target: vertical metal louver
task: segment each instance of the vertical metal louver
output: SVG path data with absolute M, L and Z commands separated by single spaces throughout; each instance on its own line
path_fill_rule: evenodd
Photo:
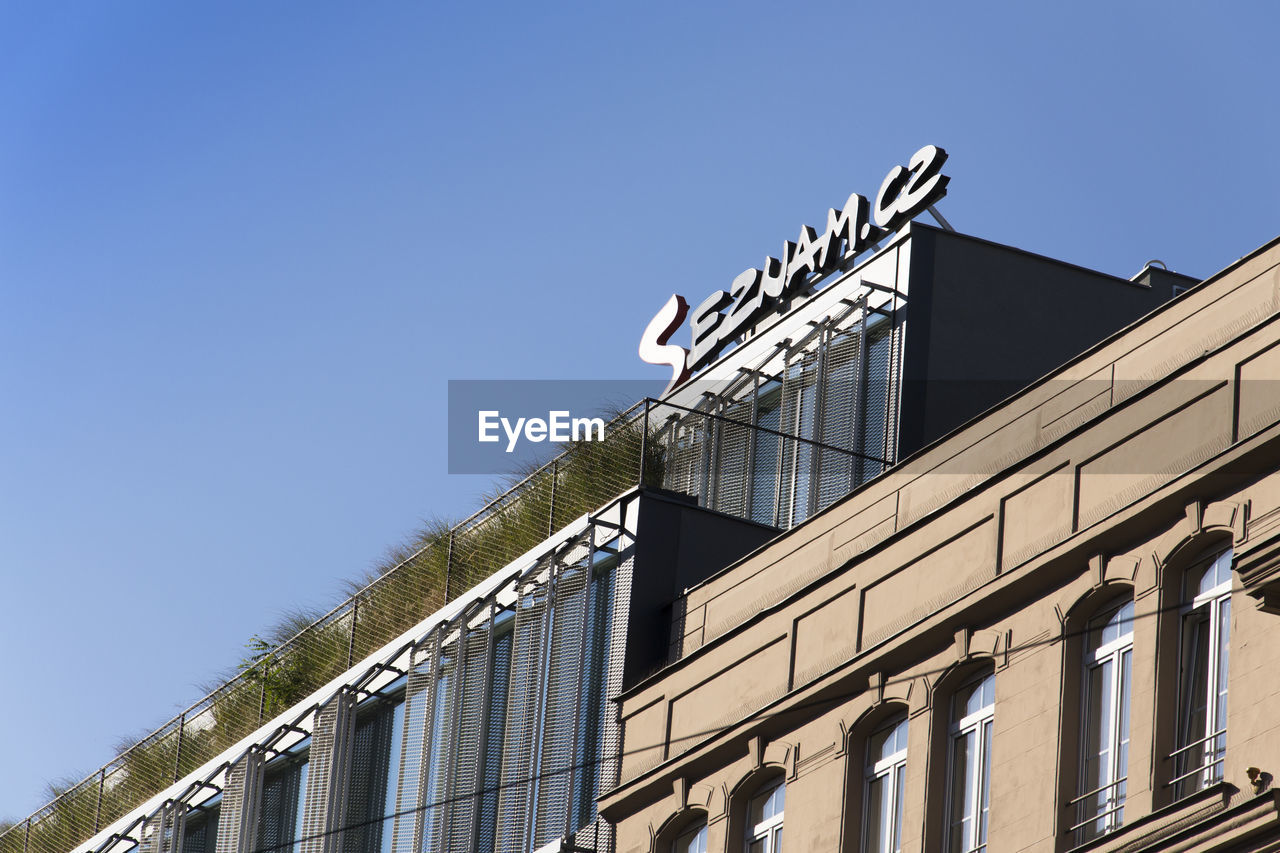
M 183 803 L 166 802 L 152 815 L 143 822 L 141 837 L 138 847 L 138 853 L 176 853 L 181 843 L 181 831 L 182 817 L 188 808 Z
M 873 323 L 869 323 L 866 334 L 866 364 L 863 374 L 865 401 L 862 408 L 863 414 L 855 450 L 871 459 L 863 459 L 859 462 L 858 483 L 865 482 L 883 471 L 883 464 L 873 459 L 890 459 L 895 450 L 892 444 L 896 424 L 897 384 L 897 342 L 899 337 L 890 318 L 876 317 Z
M 306 788 L 309 768 L 307 754 L 303 753 L 281 755 L 263 766 L 263 770 L 254 853 L 284 853 L 288 851 L 300 851 L 301 817 L 300 810 L 302 794 Z
M 478 749 L 481 758 L 480 777 L 480 794 L 477 805 L 475 850 L 479 853 L 488 853 L 495 849 L 504 756 L 504 735 L 506 726 L 514 643 L 513 616 L 509 609 L 495 615 L 493 622 L 490 690 L 483 719 L 483 736 Z
M 723 405 L 720 418 L 714 420 L 715 441 L 713 445 L 714 472 L 713 501 L 707 505 L 719 511 L 743 517 L 747 516 L 750 491 L 749 455 L 751 448 L 751 434 L 752 400 L 748 398 Z
M 429 737 L 433 714 L 433 697 L 436 683 L 435 672 L 441 629 L 438 627 L 411 651 L 411 667 L 407 677 L 401 759 L 398 777 L 392 848 L 395 853 L 419 853 L 423 848 L 423 812 L 426 805 L 426 778 L 431 752 Z
M 341 830 L 350 765 L 354 720 L 355 694 L 343 689 L 318 711 L 311 737 L 305 804 L 300 825 L 300 853 L 334 853 L 342 849 Z
M 533 798 L 542 723 L 540 714 L 545 672 L 544 665 L 547 634 L 550 623 L 549 603 L 553 576 L 551 561 L 546 559 L 532 575 L 518 585 L 514 630 L 514 643 L 506 720 L 505 742 L 495 850 L 505 853 L 527 853 L 529 831 L 532 822 Z
M 396 713 L 403 710 L 403 702 L 376 700 L 357 715 L 353 729 L 349 780 L 345 799 L 346 804 L 342 845 L 343 853 L 380 853 L 383 847 L 384 835 L 389 842 L 391 826 L 385 816 L 393 810 L 394 804 L 387 801 L 388 777 L 399 769 L 391 765 L 395 736 L 402 733 L 395 730 Z
M 586 725 L 579 738 L 582 781 L 575 791 L 577 838 L 597 851 L 612 851 L 614 838 L 614 828 L 596 814 L 595 801 L 599 794 L 613 787 L 619 780 L 623 742 L 620 722 L 610 699 L 622 691 L 628 620 L 627 604 L 630 600 L 634 556 L 624 539 L 616 539 L 597 552 L 597 569 L 592 585 L 592 623 L 588 631 L 591 666 L 584 676 L 595 680 L 585 694 L 581 717 Z
M 588 612 L 587 608 L 588 584 L 591 573 L 588 563 L 588 549 L 581 543 L 576 543 L 569 552 L 559 555 L 555 564 L 550 637 L 545 674 L 546 683 L 542 713 L 540 753 L 535 781 L 535 812 L 533 843 L 535 849 L 565 835 L 569 827 L 579 703 Z
M 817 411 L 817 392 L 819 371 L 818 354 L 810 351 L 795 354 L 789 357 L 783 372 L 782 391 L 781 430 L 789 435 L 809 440 L 814 439 Z M 810 498 L 811 478 L 814 462 L 814 448 L 812 444 L 792 439 L 784 441 L 783 456 L 778 485 L 779 501 L 778 526 L 786 528 L 803 522 L 810 515 Z
M 763 429 L 755 431 L 752 436 L 751 457 L 751 494 L 749 518 L 754 521 L 773 526 L 778 524 L 778 485 L 784 452 L 783 439 L 780 434 L 782 410 L 782 384 L 772 379 L 759 384 L 755 391 L 755 409 L 753 417 L 755 424 Z
M 262 779 L 262 754 L 254 751 L 245 755 L 227 771 L 220 811 L 219 829 L 216 841 L 216 853 L 251 853 L 256 850 L 257 808 Z
M 857 484 L 856 456 L 840 450 L 852 450 L 862 417 L 861 395 L 864 358 L 864 313 L 851 327 L 831 332 L 824 344 L 821 403 L 822 407 L 817 439 L 824 445 L 815 451 L 818 458 L 816 490 L 814 510 L 821 510 L 853 489 Z
M 708 434 L 709 418 L 700 413 L 685 413 L 669 418 L 664 445 L 667 451 L 664 466 L 664 484 L 667 488 L 697 497 L 705 497 L 704 475 L 709 457 L 709 438 Z
M 442 636 L 442 644 L 438 652 L 435 668 L 435 685 L 428 737 L 428 758 L 422 821 L 424 850 L 444 851 L 446 842 L 446 819 L 448 802 L 455 793 L 449 785 L 449 770 L 451 758 L 454 754 L 454 721 L 457 716 L 459 669 L 459 651 L 457 642 Z
M 458 664 L 459 682 L 456 689 L 452 760 L 448 790 L 449 803 L 446 814 L 446 842 L 443 849 L 465 853 L 474 849 L 475 834 L 482 783 L 483 752 L 479 747 L 483 742 L 486 707 L 490 693 L 494 605 L 486 604 L 470 621 L 473 625 L 462 624 L 458 647 Z

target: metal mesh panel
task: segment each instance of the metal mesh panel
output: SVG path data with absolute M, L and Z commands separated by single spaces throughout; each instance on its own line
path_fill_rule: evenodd
M 751 472 L 751 502 L 749 518 L 757 522 L 775 526 L 779 524 L 778 513 L 778 487 L 783 459 L 783 437 L 774 433 L 781 429 L 782 401 L 782 388 L 779 382 L 771 380 L 761 385 L 756 392 L 756 424 L 765 430 L 755 430 L 753 437 Z
M 523 583 L 519 588 L 514 629 L 514 644 L 506 725 L 502 784 L 499 798 L 496 850 L 506 853 L 525 853 L 528 848 L 528 831 L 531 819 L 533 785 L 531 781 L 537 772 L 538 743 L 541 731 L 540 702 L 543 683 L 546 631 L 549 621 L 549 565 L 547 571 Z
M 140 840 L 137 848 L 139 853 L 175 853 L 178 844 L 182 815 L 186 809 L 185 804 L 166 803 L 142 823 Z
M 281 756 L 268 763 L 264 768 L 258 819 L 256 844 L 253 850 L 257 853 L 279 853 L 298 849 L 300 822 L 299 806 L 302 791 L 306 781 L 308 764 L 305 754 Z
M 436 669 L 436 684 L 428 746 L 429 753 L 423 814 L 423 844 L 426 850 L 439 851 L 444 850 L 447 809 L 443 801 L 453 794 L 449 782 L 450 758 L 455 753 L 453 738 L 457 707 L 459 672 L 458 645 L 455 639 L 441 648 Z
M 228 770 L 224 787 L 216 846 L 216 853 L 248 853 L 256 848 L 256 835 L 258 795 L 262 779 L 262 755 L 252 751 Z
M 594 790 L 583 789 L 580 803 L 584 816 L 587 809 L 594 815 L 596 795 L 617 785 L 619 780 L 623 742 L 621 725 L 610 698 L 621 694 L 624 665 L 634 560 L 629 541 L 619 540 L 614 543 L 623 549 L 619 561 L 607 578 L 597 578 L 596 587 L 599 598 L 599 612 L 603 611 L 600 627 L 601 644 L 599 650 L 603 680 L 602 690 L 598 694 L 599 731 L 598 768 L 594 775 Z M 592 824 L 593 844 L 596 851 L 612 851 L 614 844 L 614 828 L 606 821 L 597 816 Z
M 571 826 L 576 829 L 589 824 L 596 817 L 595 800 L 601 791 L 604 754 L 604 727 L 610 716 L 610 662 L 613 645 L 613 629 L 617 567 L 617 553 L 611 546 L 594 551 L 588 605 L 589 615 L 584 637 L 584 664 L 581 671 L 582 688 L 578 711 L 580 721 L 575 754 L 575 778 Z M 611 782 L 605 779 L 604 788 L 611 787 Z
M 866 364 L 864 374 L 865 401 L 857 451 L 865 455 L 882 459 L 890 458 L 894 449 L 891 442 L 897 397 L 896 336 L 893 332 L 893 324 L 886 319 L 881 319 L 867 329 Z M 884 465 L 865 458 L 859 464 L 858 483 L 865 482 L 883 471 Z
M 670 418 L 665 436 L 664 488 L 698 497 L 704 496 L 703 475 L 705 468 L 708 418 L 696 413 L 685 413 Z
M 342 850 L 346 853 L 377 853 L 382 849 L 383 835 L 390 828 L 384 818 L 388 812 L 387 785 L 393 748 L 394 722 L 397 708 L 403 704 L 374 699 L 367 707 L 358 710 L 353 732 L 349 781 L 347 791 Z
M 722 412 L 724 419 L 718 419 L 715 424 L 713 499 L 710 506 L 719 511 L 743 517 L 747 516 L 750 481 L 749 455 L 751 448 L 751 400 L 747 399 L 725 406 Z
M 587 582 L 590 574 L 585 547 L 579 546 L 561 558 L 568 564 L 559 566 L 554 586 L 550 644 L 549 648 L 538 774 L 534 782 L 536 807 L 533 846 L 537 848 L 564 835 L 567 829 L 573 773 L 584 644 L 583 638 L 587 614 Z
M 430 635 L 413 650 L 411 668 L 407 678 L 405 706 L 405 720 L 397 790 L 396 815 L 393 831 L 393 853 L 418 853 L 422 844 L 422 814 L 426 792 L 425 777 L 429 759 L 429 734 L 432 718 L 435 681 L 435 667 L 439 630 Z
M 504 735 L 506 724 L 514 640 L 513 621 L 510 610 L 496 616 L 493 630 L 490 693 L 484 721 L 483 739 L 478 750 L 481 756 L 481 791 L 476 818 L 476 852 L 487 853 L 495 848 L 503 762 Z
M 301 853 L 328 853 L 341 849 L 341 828 L 350 758 L 355 695 L 347 691 L 341 691 L 318 712 L 311 739 L 307 790 L 301 823 Z
M 493 608 L 491 604 L 483 610 L 483 623 L 467 632 L 465 640 L 461 645 L 460 680 L 457 695 L 455 746 L 452 757 L 453 764 L 448 792 L 449 802 L 447 809 L 447 840 L 444 849 L 468 853 L 473 849 L 483 756 L 479 747 L 482 743 L 486 706 L 490 693 L 490 675 L 492 626 L 491 622 Z
M 821 442 L 834 448 L 852 449 L 857 425 L 860 418 L 860 399 L 862 367 L 862 337 L 860 321 L 858 327 L 834 332 L 825 345 L 824 366 L 822 381 L 822 410 L 819 434 Z M 820 510 L 850 492 L 855 484 L 856 457 L 827 448 L 817 450 L 819 460 L 816 510 Z

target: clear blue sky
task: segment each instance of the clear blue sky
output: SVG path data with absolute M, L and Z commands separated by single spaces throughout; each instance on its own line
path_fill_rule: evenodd
M 0 817 L 20 818 L 43 803 L 45 781 L 88 774 L 113 755 L 118 738 L 147 731 L 202 695 L 197 685 L 234 666 L 249 639 L 293 605 L 329 607 L 341 588 L 427 518 L 465 516 L 488 481 L 446 475 L 444 406 L 448 378 L 666 378 L 634 355 L 640 330 L 673 291 L 697 298 L 724 284 L 856 191 L 873 195 L 886 171 L 928 142 L 948 148 L 951 192 L 941 209 L 960 230 L 1128 277 L 1152 257 L 1188 274 L 1208 275 L 1280 232 L 1275 4 L 1128 3 L 806 4 L 614 3 L 112 3 L 43 1 L 0 6 Z

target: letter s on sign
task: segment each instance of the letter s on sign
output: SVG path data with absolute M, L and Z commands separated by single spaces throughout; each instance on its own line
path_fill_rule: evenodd
M 672 378 L 664 391 L 664 395 L 688 379 L 691 374 L 686 362 L 687 349 L 667 342 L 683 323 L 688 312 L 688 304 L 682 295 L 673 295 L 647 325 L 639 345 L 639 354 L 642 360 L 652 364 L 672 366 Z

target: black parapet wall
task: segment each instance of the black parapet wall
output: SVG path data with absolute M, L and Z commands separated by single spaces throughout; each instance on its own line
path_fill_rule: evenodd
M 913 223 L 910 240 L 910 274 L 904 343 L 898 454 L 899 459 L 934 441 L 1047 374 L 1080 353 L 1160 306 L 1178 293 L 1198 283 L 1198 279 L 1150 266 L 1129 280 L 977 238 Z
M 627 687 L 666 664 L 673 626 L 673 607 L 686 589 L 699 584 L 777 536 L 780 531 L 775 528 L 698 507 L 690 496 L 658 489 L 642 488 L 639 500 L 624 676 Z

